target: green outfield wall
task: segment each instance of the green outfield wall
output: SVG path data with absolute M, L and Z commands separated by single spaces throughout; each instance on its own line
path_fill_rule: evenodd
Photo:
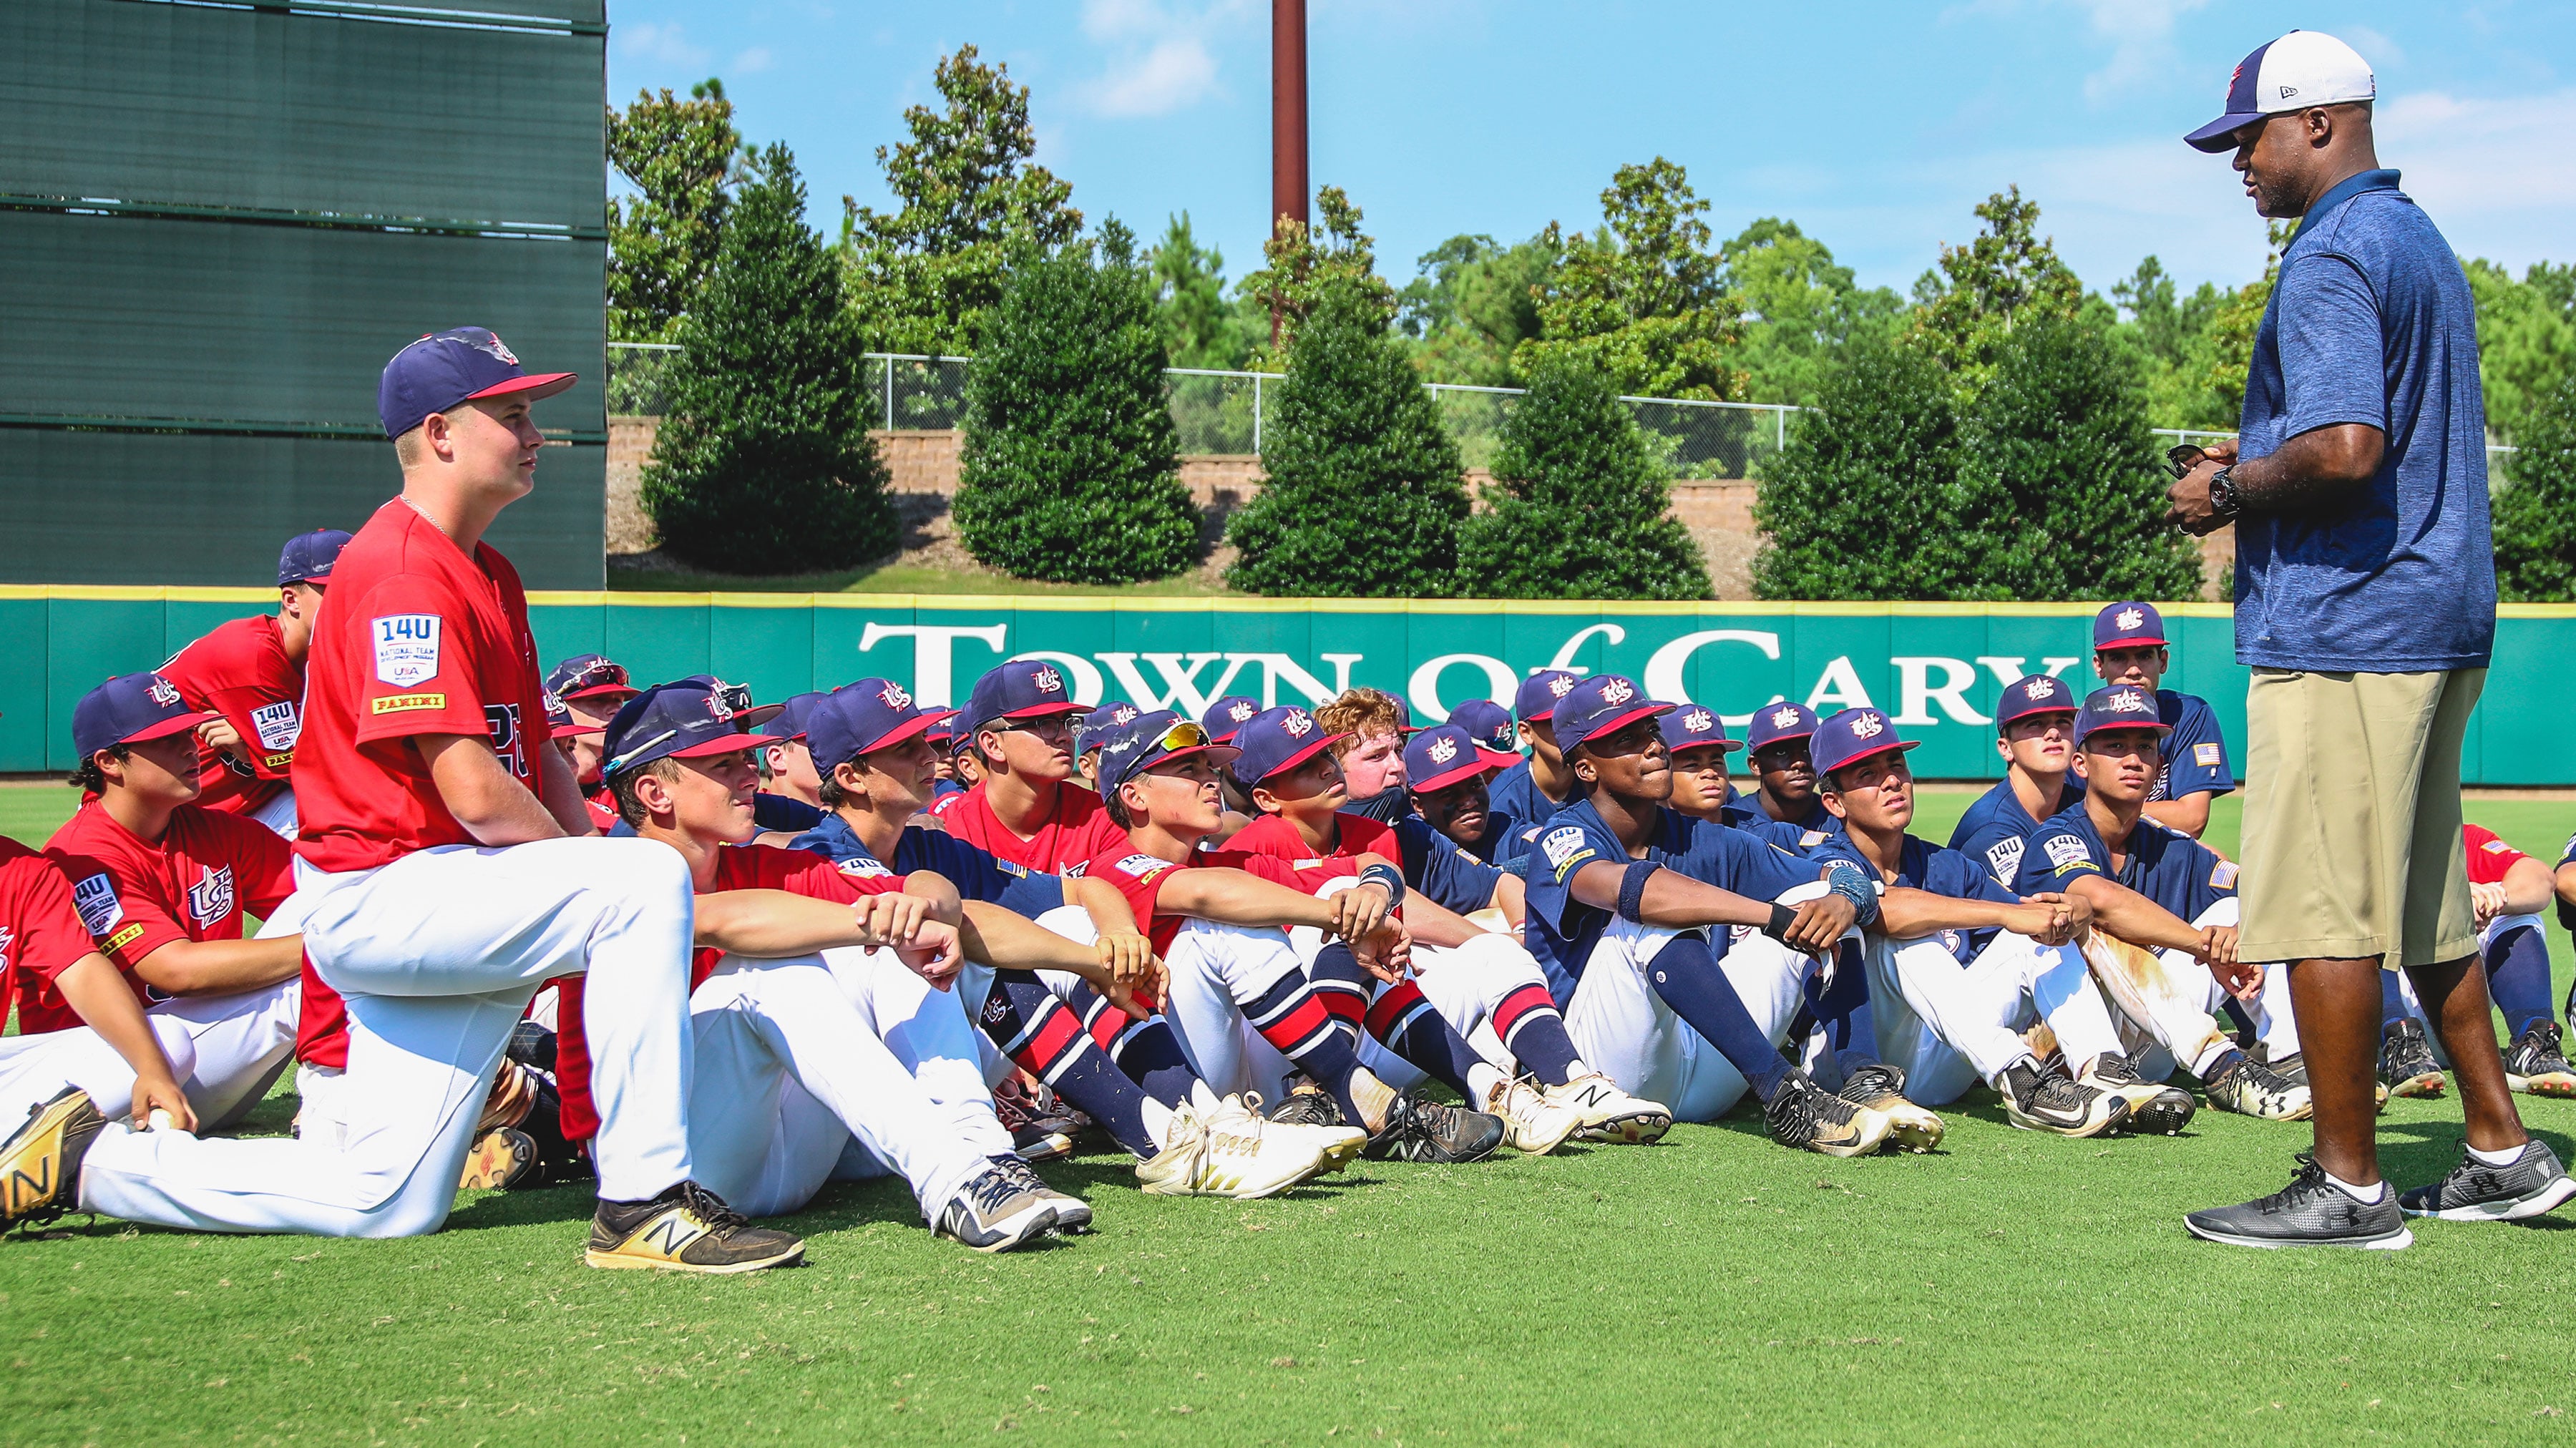
M 1924 747 L 1913 756 L 1920 775 L 1980 779 L 1998 772 L 1988 712 L 2003 684 L 2027 671 L 2049 672 L 2089 685 L 2090 604 L 1778 603 L 1610 604 L 1160 598 L 538 592 L 531 609 L 543 657 L 605 651 L 646 681 L 705 671 L 748 684 L 764 701 L 873 674 L 895 678 L 928 703 L 958 702 L 979 672 L 1006 658 L 1042 657 L 1060 665 L 1083 700 L 1115 697 L 1191 711 L 1229 691 L 1273 702 L 1316 702 L 1353 683 L 1400 691 L 1433 720 L 1467 696 L 1509 699 L 1517 679 L 1546 666 L 1631 674 L 1656 696 L 1711 706 L 1741 724 L 1763 703 L 1787 697 L 1826 710 L 1865 703 L 1887 710 Z M 70 711 L 80 695 L 106 676 L 154 666 L 220 621 L 274 606 L 269 590 L 0 585 L 0 636 L 19 641 L 0 696 L 0 772 L 68 770 Z M 2576 755 L 2555 746 L 2567 686 L 2554 663 L 2576 653 L 2576 605 L 2505 605 L 2492 675 L 2467 743 L 2465 779 L 2480 785 L 2576 785 Z M 2242 753 L 2244 670 L 2235 663 L 2226 605 L 2163 605 L 2175 646 L 2170 686 L 2209 697 Z

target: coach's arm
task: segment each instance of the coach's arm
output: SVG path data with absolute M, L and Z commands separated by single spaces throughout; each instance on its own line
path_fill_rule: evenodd
M 423 734 L 411 738 L 445 807 L 476 841 L 497 847 L 563 837 L 570 832 L 556 814 L 500 762 L 485 735 Z M 555 749 L 539 749 L 541 786 L 546 781 L 549 764 L 561 769 L 569 782 L 569 765 Z

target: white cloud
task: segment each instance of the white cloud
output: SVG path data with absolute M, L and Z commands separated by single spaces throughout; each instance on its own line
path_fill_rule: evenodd
M 2084 87 L 2087 100 L 2098 102 L 2174 76 L 2182 63 L 2172 38 L 2175 22 L 2180 16 L 2200 8 L 2207 0 L 2078 0 L 2089 15 L 2093 33 L 2114 43 L 2110 62 L 2085 77 Z
M 2405 54 L 2397 44 L 2380 31 L 2364 25 L 2337 25 L 2331 33 L 2351 46 L 2372 66 L 2375 75 L 2404 62 Z
M 775 61 L 771 51 L 765 47 L 752 47 L 737 54 L 727 68 L 728 72 L 739 75 L 755 74 L 770 69 Z
M 2576 87 L 2530 96 L 2462 99 L 2443 92 L 2417 92 L 2386 99 L 2376 108 L 2375 129 L 2380 160 L 2403 171 L 2405 190 L 2417 199 L 2461 253 L 2488 256 L 2518 266 L 2543 258 L 2567 259 L 2570 234 L 2576 234 L 2576 159 L 2564 139 L 2576 126 Z
M 648 21 L 626 24 L 615 28 L 620 50 L 628 56 L 672 65 L 692 66 L 704 63 L 710 52 L 687 41 L 683 26 L 676 22 L 658 23 Z
M 1217 64 L 1204 45 L 1194 37 L 1175 37 L 1158 43 L 1140 57 L 1125 62 L 1086 88 L 1086 100 L 1096 114 L 1119 117 L 1160 116 L 1182 109 L 1206 97 L 1215 90 Z
M 1170 22 L 1153 0 L 1087 0 L 1082 9 L 1081 28 L 1092 40 L 1107 42 L 1154 34 L 1168 28 Z

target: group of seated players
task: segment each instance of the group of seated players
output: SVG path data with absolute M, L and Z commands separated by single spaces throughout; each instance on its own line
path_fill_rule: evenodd
M 2160 686 L 2170 655 L 2154 608 L 2122 602 L 2095 621 L 2092 691 L 2043 673 L 2004 688 L 1994 724 L 2005 773 L 1942 844 L 1916 836 L 1912 742 L 1878 709 L 1763 705 L 1741 741 L 1709 707 L 1653 701 L 1624 676 L 1539 670 L 1511 707 L 1474 699 L 1422 729 L 1399 697 L 1360 687 L 1316 708 L 1227 696 L 1201 714 L 1077 701 L 1053 664 L 1014 660 L 982 675 L 961 709 L 928 709 L 881 677 L 765 705 L 706 675 L 643 687 L 603 656 L 568 658 L 546 676 L 549 735 L 587 791 L 596 829 L 665 843 L 687 861 L 698 893 L 689 1135 L 701 1178 L 749 1215 L 793 1213 L 836 1178 L 902 1176 L 932 1229 L 989 1252 L 1087 1225 L 1091 1208 L 1030 1171 L 1096 1129 L 1133 1157 L 1143 1191 L 1262 1198 L 1364 1156 L 1453 1163 L 1580 1142 L 1643 1144 L 1751 1101 L 1782 1146 L 1841 1156 L 1938 1145 L 1943 1107 L 1984 1085 L 2016 1127 L 2079 1137 L 2178 1132 L 2200 1107 L 2293 1121 L 2309 1111 L 2285 973 L 2237 959 L 2236 867 L 2197 838 L 2235 778 L 2209 705 Z M 292 765 L 309 623 L 341 534 L 288 544 L 278 613 L 228 623 L 152 672 L 108 680 L 74 711 L 81 807 L 39 853 L 0 839 L 0 980 L 20 1033 L 0 1043 L 0 1120 L 79 1084 L 107 1116 L 148 1104 L 199 1131 L 238 1122 L 292 1065 L 301 1134 L 334 1132 L 348 1021 L 277 912 L 294 892 Z M 489 1093 L 461 1185 L 505 1188 L 581 1178 L 599 1121 L 578 976 L 537 996 Z M 2553 871 L 2472 824 L 2467 852 L 2514 1089 L 2576 1096 L 2553 1012 L 2541 908 L 2576 900 L 2576 850 Z M 2445 1079 L 2400 972 L 2387 972 L 2381 1096 L 2440 1094 Z M 807 948 L 855 910 L 880 947 Z M 789 956 L 811 969 L 738 969 Z M 1728 759 L 1749 746 L 1746 789 Z

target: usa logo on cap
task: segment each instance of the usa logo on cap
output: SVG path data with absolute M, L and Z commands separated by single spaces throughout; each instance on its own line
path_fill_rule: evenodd
M 1436 739 L 1429 747 L 1427 753 L 1435 763 L 1446 764 L 1456 757 L 1458 750 L 1454 740 L 1446 737 Z
M 1714 720 L 1710 712 L 1704 709 L 1695 709 L 1684 717 L 1684 725 L 1690 732 L 1697 733 L 1706 732 L 1712 727 Z

